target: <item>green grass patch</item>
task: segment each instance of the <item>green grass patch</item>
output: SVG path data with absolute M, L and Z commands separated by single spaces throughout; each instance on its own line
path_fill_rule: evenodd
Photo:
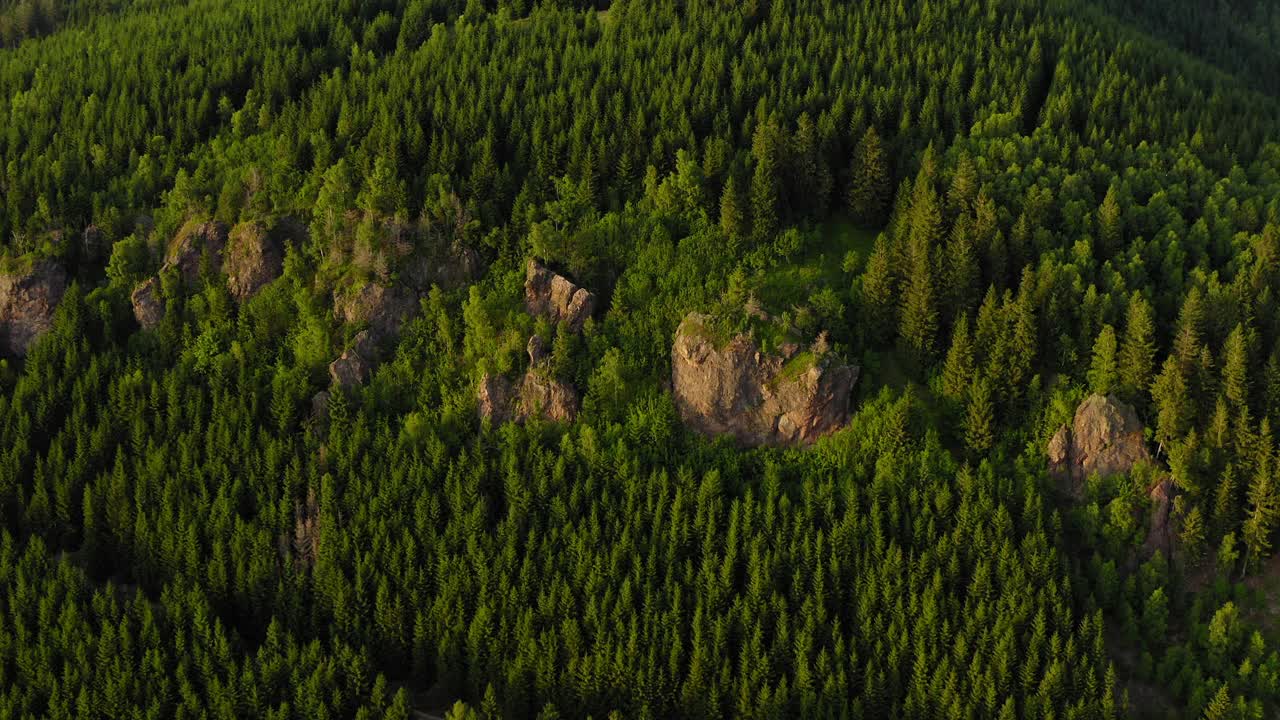
M 784 308 L 805 301 L 814 292 L 824 287 L 830 287 L 843 294 L 853 273 L 860 271 L 871 251 L 878 231 L 861 228 L 846 218 L 836 217 L 821 225 L 802 253 L 792 261 L 767 271 L 759 283 L 759 292 L 762 303 L 771 308 Z M 846 267 L 846 257 L 851 259 L 850 267 Z

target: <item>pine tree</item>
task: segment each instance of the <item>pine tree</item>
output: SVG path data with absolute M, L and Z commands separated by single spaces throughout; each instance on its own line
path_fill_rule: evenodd
M 967 314 L 961 314 L 953 331 L 952 342 L 943 367 L 943 390 L 946 395 L 954 400 L 960 400 L 964 398 L 975 376 L 975 361 Z
M 958 160 L 951 184 L 948 190 L 946 201 L 947 215 L 952 218 L 967 212 L 977 195 L 978 187 L 978 177 L 976 168 L 970 155 L 966 151 L 962 151 Z
M 1151 390 L 1157 413 L 1156 438 L 1161 444 L 1169 444 L 1181 436 L 1190 420 L 1192 409 L 1191 401 L 1185 378 L 1182 373 L 1176 356 L 1171 355 L 1166 360 L 1160 374 L 1153 383 Z
M 1201 717 L 1204 720 L 1229 720 L 1232 716 L 1232 707 L 1231 696 L 1228 684 L 1224 682 L 1219 688 L 1217 692 L 1207 705 Z
M 869 341 L 874 345 L 885 341 L 896 325 L 897 318 L 896 289 L 892 266 L 891 253 L 886 235 L 881 232 L 875 241 L 864 272 L 859 279 L 859 295 L 868 328 Z
M 981 378 L 971 384 L 964 428 L 966 446 L 976 455 L 983 455 L 991 449 L 994 443 L 995 415 L 990 383 L 986 378 Z
M 1249 396 L 1247 335 L 1243 324 L 1237 324 L 1225 341 L 1222 353 L 1222 389 L 1228 400 L 1239 409 L 1247 404 Z
M 1122 248 L 1122 238 L 1121 213 L 1116 186 L 1112 185 L 1109 189 L 1098 211 L 1099 250 L 1098 255 L 1101 260 L 1107 258 Z
M 1155 352 L 1153 311 L 1149 303 L 1135 292 L 1129 302 L 1127 314 L 1124 339 L 1120 349 L 1118 373 L 1118 389 L 1122 397 L 1131 402 L 1136 402 L 1145 397 L 1150 386 L 1154 364 Z
M 1278 496 L 1272 471 L 1271 462 L 1267 460 L 1259 464 L 1248 489 L 1248 501 L 1249 505 L 1242 529 L 1243 540 L 1246 548 L 1244 562 L 1245 569 L 1269 554 L 1271 547 L 1270 537 L 1280 517 L 1280 496 Z M 1263 420 L 1264 426 L 1269 421 Z
M 1118 375 L 1116 356 L 1116 338 L 1114 329 L 1111 325 L 1105 324 L 1094 343 L 1092 365 L 1087 375 L 1092 392 L 1104 395 L 1110 394 L 1117 383 Z
M 1206 528 L 1199 505 L 1194 505 L 1191 510 L 1183 515 L 1182 528 L 1180 534 L 1181 543 L 1187 555 L 1193 558 L 1198 558 L 1203 550 L 1203 546 L 1206 539 Z
M 737 185 L 736 175 L 730 174 L 722 193 L 720 204 L 720 221 L 721 229 L 731 241 L 735 241 L 746 236 L 746 219 L 741 205 L 742 201 Z
M 869 126 L 855 149 L 851 171 L 851 183 L 849 197 L 849 207 L 855 221 L 866 227 L 878 227 L 883 225 L 890 198 L 892 184 L 886 155 L 879 136 L 874 126 Z
M 922 168 L 921 176 L 917 178 L 911 212 L 908 270 L 901 308 L 900 334 L 905 346 L 913 352 L 923 366 L 932 361 L 938 328 L 938 315 L 933 251 L 939 237 L 941 218 L 937 203 L 937 197 Z

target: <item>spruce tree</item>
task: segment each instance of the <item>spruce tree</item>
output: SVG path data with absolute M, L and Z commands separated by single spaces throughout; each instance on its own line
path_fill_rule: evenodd
M 970 390 L 964 428 L 966 446 L 976 455 L 982 455 L 989 451 L 994 444 L 995 420 L 995 412 L 990 381 L 984 377 L 973 382 Z
M 1088 375 L 1088 379 L 1091 390 L 1095 393 L 1106 395 L 1111 393 L 1116 384 L 1118 373 L 1116 355 L 1116 338 L 1114 329 L 1111 325 L 1105 324 L 1094 343 L 1092 362 Z
M 961 314 L 953 331 L 952 342 L 943 367 L 943 393 L 954 400 L 960 400 L 964 398 L 974 378 L 975 370 L 974 352 L 969 328 L 970 324 L 967 314 Z
M 1149 303 L 1135 291 L 1128 304 L 1124 337 L 1120 350 L 1118 365 L 1118 390 L 1123 398 L 1131 402 L 1136 402 L 1145 397 L 1151 383 L 1155 355 L 1154 326 L 1153 312 Z
M 851 182 L 849 194 L 849 207 L 854 220 L 865 227 L 878 227 L 883 225 L 890 198 L 892 183 L 885 151 L 880 138 L 874 126 L 869 126 L 855 149 L 851 170 Z

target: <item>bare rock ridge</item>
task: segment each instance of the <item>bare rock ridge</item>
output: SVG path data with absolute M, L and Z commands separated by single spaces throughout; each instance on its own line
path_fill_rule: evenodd
M 192 220 L 186 223 L 168 245 L 161 273 L 173 269 L 188 286 L 197 280 L 204 269 L 225 274 L 228 289 L 238 302 L 244 302 L 281 274 L 283 267 L 283 247 L 264 224 L 254 221 L 239 224 L 229 231 L 226 226 L 218 222 L 200 222 Z M 147 279 L 130 294 L 135 318 L 143 329 L 154 329 L 163 318 L 165 306 L 160 294 L 159 275 Z
M 133 290 L 130 297 L 135 318 L 141 327 L 146 330 L 152 330 L 158 326 L 163 319 L 165 310 L 164 302 L 160 295 L 160 283 L 158 277 L 151 277 L 144 281 Z
M 1071 425 L 1064 425 L 1055 433 L 1047 448 L 1050 475 L 1069 496 L 1077 500 L 1083 499 L 1086 479 L 1092 475 L 1106 476 L 1127 473 L 1139 464 L 1153 462 L 1144 438 L 1144 428 L 1134 409 L 1129 405 L 1112 397 L 1093 393 L 1078 407 Z M 1173 552 L 1176 544 L 1178 518 L 1175 509 L 1176 486 L 1170 477 L 1162 475 L 1147 492 L 1150 502 L 1148 531 L 1143 550 L 1148 554 Z
M 526 307 L 531 315 L 547 317 L 553 323 L 565 321 L 573 331 L 580 331 L 586 319 L 591 316 L 595 308 L 595 295 L 589 291 L 576 285 L 566 278 L 553 272 L 531 258 L 527 263 L 525 290 Z
M 573 386 L 554 377 L 548 366 L 549 353 L 541 337 L 534 335 L 528 341 L 529 368 L 517 383 L 500 375 L 488 373 L 481 377 L 477 392 L 478 414 L 496 425 L 511 420 L 521 422 L 537 417 L 554 422 L 572 422 L 580 410 L 580 395 Z M 595 297 L 590 291 L 579 287 L 531 259 L 527 264 L 525 290 L 526 308 L 530 314 L 543 316 L 555 322 L 565 322 L 572 331 L 580 331 L 584 322 L 594 310 Z
M 748 336 L 739 334 L 720 347 L 708 334 L 712 318 L 693 312 L 680 323 L 672 350 L 672 384 L 676 407 L 685 424 L 706 436 L 729 435 L 743 446 L 804 446 L 848 423 L 851 390 L 859 375 L 858 367 L 839 363 L 828 354 L 790 344 L 778 354 L 763 353 Z
M 1137 463 L 1150 461 L 1151 457 L 1145 442 L 1143 425 L 1132 407 L 1112 397 L 1093 393 L 1078 407 L 1071 426 L 1063 425 L 1052 438 L 1048 448 L 1050 473 L 1072 497 L 1082 498 L 1085 480 L 1094 473 L 1104 476 L 1129 472 Z
M 373 334 L 376 340 L 380 341 L 397 335 L 403 325 L 418 307 L 418 297 L 412 290 L 402 285 L 387 286 L 376 282 L 368 282 L 353 291 L 334 294 L 334 314 L 337 319 L 348 325 L 365 325 Z
M 23 266 L 7 271 L 0 271 L 0 353 L 11 356 L 24 356 L 32 343 L 52 327 L 54 313 L 66 290 L 67 282 L 65 270 L 56 262 L 45 258 L 28 262 L 18 261 Z
M 575 388 L 551 376 L 546 369 L 547 354 L 543 341 L 535 334 L 530 339 L 528 346 L 531 365 L 517 385 L 501 375 L 485 374 L 481 379 L 478 391 L 478 404 L 481 417 L 490 419 L 495 425 L 510 420 L 522 422 L 536 416 L 554 422 L 571 422 L 577 415 L 580 405 L 580 398 Z
M 226 226 L 217 222 L 203 222 L 189 221 L 180 230 L 170 243 L 165 255 L 164 268 L 176 268 L 186 283 L 193 283 L 199 276 L 203 263 L 207 260 L 211 270 L 217 271 L 221 269 L 223 251 L 225 247 L 228 235 Z
M 363 385 L 368 379 L 379 354 L 376 340 L 369 330 L 361 330 L 353 339 L 351 346 L 329 365 L 329 373 L 333 386 L 344 387 Z
M 283 251 L 278 242 L 272 237 L 267 228 L 261 222 L 246 222 L 236 226 L 230 233 L 223 260 L 223 270 L 227 277 L 228 290 L 240 303 L 252 297 L 263 287 L 281 274 L 283 267 Z

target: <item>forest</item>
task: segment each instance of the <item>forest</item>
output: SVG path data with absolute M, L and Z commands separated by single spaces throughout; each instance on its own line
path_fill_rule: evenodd
M 294 0 L 0 0 L 0 718 L 386 718 L 424 720 L 911 718 L 1262 720 L 1280 715 L 1280 47 L 1280 9 L 1266 0 L 932 0 L 856 3 L 827 0 Z

